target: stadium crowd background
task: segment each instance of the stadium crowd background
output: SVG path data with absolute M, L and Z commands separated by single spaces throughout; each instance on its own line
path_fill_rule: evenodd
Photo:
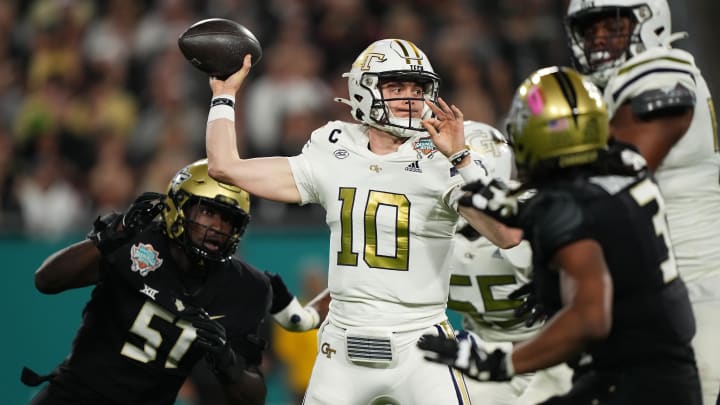
M 246 156 L 297 153 L 313 129 L 330 119 L 349 119 L 347 106 L 332 102 L 332 96 L 346 95 L 346 82 L 341 77 L 361 49 L 379 37 L 401 37 L 415 42 L 428 54 L 444 82 L 440 94 L 463 109 L 468 119 L 500 125 L 518 80 L 541 65 L 570 64 L 561 22 L 568 0 L 508 0 L 500 1 L 438 0 L 399 1 L 395 0 L 106 0 L 3 0 L 0 5 L 0 228 L 4 233 L 17 232 L 47 238 L 86 229 L 94 213 L 125 208 L 137 191 L 163 191 L 171 175 L 184 164 L 203 155 L 204 130 L 209 92 L 205 76 L 184 60 L 177 47 L 177 36 L 192 23 L 207 17 L 226 17 L 250 27 L 264 46 L 264 55 L 248 80 L 238 111 L 241 153 Z M 704 58 L 702 43 L 713 35 L 708 17 L 718 2 L 694 0 L 674 3 L 674 28 L 692 31 L 691 39 L 680 44 Z M 253 211 L 254 225 L 322 224 L 322 213 L 262 201 Z M 714 85 L 713 52 L 708 52 L 707 65 L 699 61 Z
M 255 33 L 263 46 L 263 59 L 255 66 L 237 103 L 239 146 L 242 156 L 292 155 L 300 151 L 311 131 L 330 119 L 351 120 L 346 106 L 332 102 L 333 97 L 347 95 L 346 79 L 341 78 L 359 52 L 379 37 L 399 37 L 411 40 L 427 53 L 443 81 L 440 95 L 463 109 L 466 118 L 501 126 L 515 87 L 522 78 L 542 65 L 571 64 L 561 21 L 569 0 L 33 0 L 0 0 L 0 251 L 9 255 L 18 240 L 47 242 L 84 234 L 98 213 L 123 209 L 142 191 L 164 192 L 170 178 L 179 168 L 204 155 L 204 133 L 210 95 L 206 76 L 192 67 L 179 52 L 176 39 L 190 24 L 208 17 L 225 17 L 239 22 Z M 674 31 L 689 31 L 691 37 L 675 44 L 694 53 L 715 95 L 720 94 L 720 79 L 713 16 L 720 16 L 720 2 L 709 0 L 671 0 Z M 316 207 L 307 208 L 254 200 L 250 239 L 254 230 L 324 229 L 324 213 Z M 14 269 L 28 274 L 35 268 Z

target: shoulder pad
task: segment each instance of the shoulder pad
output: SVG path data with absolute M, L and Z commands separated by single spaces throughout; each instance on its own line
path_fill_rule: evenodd
M 684 111 L 694 108 L 696 101 L 695 94 L 681 83 L 679 83 L 673 88 L 668 90 L 660 89 L 648 90 L 641 93 L 631 99 L 631 106 L 634 114 L 642 118 L 653 116 L 664 112 L 671 113 L 678 111 Z
M 608 105 L 610 117 L 611 117 L 620 105 L 637 97 L 646 92 L 656 90 L 667 92 L 679 85 L 685 87 L 690 93 L 694 93 L 696 85 L 696 76 L 699 72 L 695 65 L 691 55 L 681 50 L 659 48 L 644 52 L 630 59 L 622 66 L 618 68 L 617 72 L 609 81 L 605 91 L 604 97 Z
M 315 130 L 311 135 L 309 143 L 313 145 L 324 145 L 331 147 L 342 145 L 347 146 L 355 144 L 362 144 L 365 148 L 367 144 L 367 138 L 364 131 L 365 126 L 361 124 L 352 123 L 341 121 L 330 121 L 321 127 Z

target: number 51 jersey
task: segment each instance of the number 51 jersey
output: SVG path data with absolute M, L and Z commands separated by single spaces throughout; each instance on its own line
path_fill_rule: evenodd
M 389 327 L 396 331 L 419 329 L 444 320 L 449 278 L 446 262 L 452 251 L 452 237 L 458 216 L 455 206 L 462 180 L 445 157 L 437 150 L 427 134 L 410 138 L 393 153 L 378 155 L 369 150 L 367 125 L 333 121 L 314 131 L 300 155 L 288 158 L 301 198 L 301 204 L 318 203 L 326 209 L 326 221 L 330 229 L 329 283 L 332 299 L 329 319 L 340 326 Z

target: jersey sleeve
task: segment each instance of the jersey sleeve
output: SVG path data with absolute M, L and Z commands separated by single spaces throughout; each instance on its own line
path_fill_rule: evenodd
M 612 117 L 619 107 L 626 102 L 631 101 L 645 93 L 658 91 L 670 93 L 680 85 L 689 92 L 695 95 L 696 89 L 696 83 L 695 76 L 700 73 L 694 63 L 694 59 L 689 53 L 678 49 L 654 48 L 640 54 L 626 62 L 609 81 L 604 93 L 604 97 L 609 109 L 609 116 Z
M 311 134 L 310 138 L 303 148 L 300 154 L 289 158 L 289 161 L 296 185 L 301 197 L 300 205 L 305 205 L 311 203 L 320 203 L 319 191 L 316 186 L 317 182 L 315 173 L 323 158 L 328 155 L 321 152 L 324 147 L 327 143 L 328 136 L 332 132 L 331 123 L 328 124 L 316 130 Z

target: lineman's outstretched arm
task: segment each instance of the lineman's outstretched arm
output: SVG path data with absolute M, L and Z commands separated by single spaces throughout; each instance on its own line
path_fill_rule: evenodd
M 46 259 L 35 272 L 35 287 L 44 294 L 56 294 L 69 289 L 85 287 L 96 283 L 99 277 L 101 253 L 91 240 L 84 240 L 59 250 Z

